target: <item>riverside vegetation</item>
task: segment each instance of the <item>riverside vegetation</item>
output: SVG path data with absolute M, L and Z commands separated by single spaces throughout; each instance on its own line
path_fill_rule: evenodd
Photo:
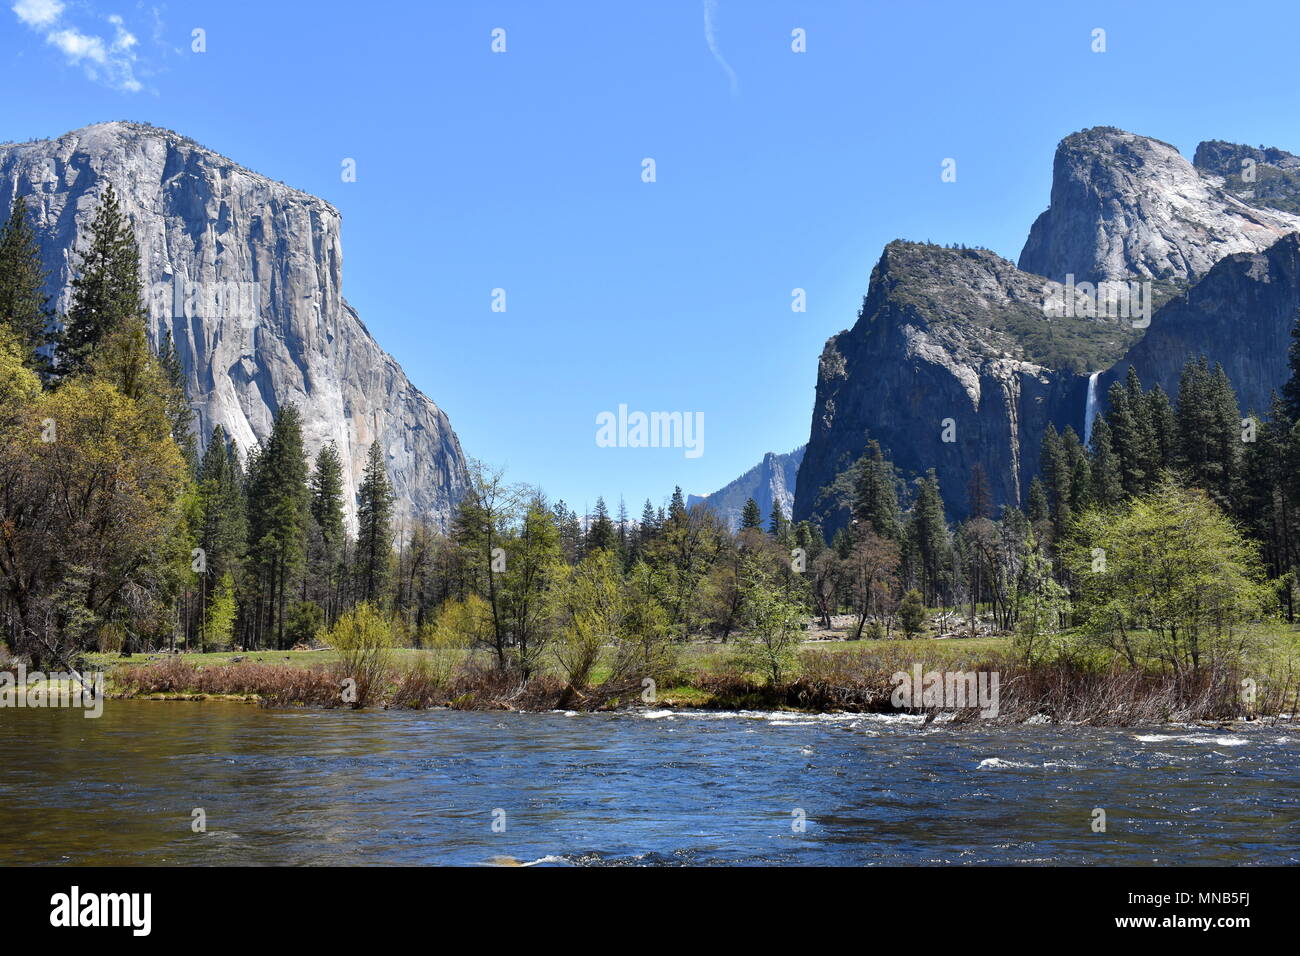
M 1290 714 L 1295 708 L 1297 526 L 1300 521 L 1300 338 L 1291 350 L 1292 378 L 1265 416 L 1243 419 L 1223 370 L 1190 361 L 1175 401 L 1131 378 L 1111 388 L 1108 415 L 1095 420 L 1087 448 L 1071 429 L 1044 437 L 1042 475 L 1030 485 L 1024 505 L 992 514 L 987 482 L 977 466 L 966 489 L 969 519 L 952 526 L 934 472 L 906 483 L 875 442 L 827 490 L 842 527 L 828 543 L 815 522 L 791 523 L 778 507 L 765 529 L 751 500 L 735 533 L 704 507 L 687 508 L 679 488 L 661 508 L 647 500 L 638 520 L 600 500 L 589 517 L 478 462 L 450 527 L 397 526 L 383 449 L 372 445 L 359 493 L 356 534 L 345 527 L 340 457 L 330 444 L 308 462 L 298 410 L 283 405 L 264 444 L 241 450 L 217 426 L 199 456 L 176 354 L 167 340 L 150 350 L 134 237 L 109 188 L 80 252 L 71 306 L 54 336 L 35 239 L 19 200 L 0 237 L 0 606 L 6 667 L 81 669 L 114 660 L 112 692 L 137 696 L 238 695 L 277 705 L 591 709 L 664 702 L 704 706 L 890 710 L 891 674 L 912 669 L 999 671 L 1003 681 L 1000 718 L 1118 724 Z M 809 631 L 841 640 L 808 646 Z

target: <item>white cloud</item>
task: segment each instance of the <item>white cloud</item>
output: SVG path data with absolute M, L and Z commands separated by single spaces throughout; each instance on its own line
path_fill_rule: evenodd
M 728 75 L 733 95 L 738 94 L 739 90 L 738 77 L 733 69 L 721 54 L 716 42 L 714 22 L 717 12 L 717 0 L 704 0 L 704 22 L 706 43 L 713 57 Z
M 98 37 L 88 36 L 79 32 L 74 27 L 53 32 L 46 36 L 47 42 L 57 47 L 75 64 L 86 59 L 101 65 L 108 62 L 103 40 Z
M 143 87 L 135 76 L 137 38 L 126 27 L 122 17 L 114 13 L 106 18 L 115 30 L 111 40 L 63 21 L 64 5 L 60 0 L 18 0 L 11 8 L 21 22 L 44 35 L 46 42 L 62 52 L 70 64 L 81 67 L 92 81 L 104 83 L 117 90 L 137 93 Z
M 13 11 L 23 23 L 35 28 L 50 26 L 60 18 L 65 5 L 59 0 L 18 0 L 12 7 Z

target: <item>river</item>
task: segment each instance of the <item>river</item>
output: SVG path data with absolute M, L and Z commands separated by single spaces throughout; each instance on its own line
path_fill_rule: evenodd
M 272 711 L 245 704 L 108 701 L 99 720 L 75 710 L 0 710 L 0 863 L 89 865 L 364 864 L 806 864 L 1073 863 L 1098 864 L 1292 864 L 1300 862 L 1300 728 L 1256 727 L 1243 732 L 1182 728 L 1114 729 L 930 725 L 901 716 L 680 713 L 559 714 L 555 713 Z M 1093 832 L 1094 808 L 1106 811 L 1106 832 Z

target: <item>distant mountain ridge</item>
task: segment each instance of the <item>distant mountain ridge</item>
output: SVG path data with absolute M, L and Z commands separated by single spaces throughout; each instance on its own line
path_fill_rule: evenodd
M 722 518 L 733 531 L 740 528 L 742 510 L 747 500 L 752 496 L 758 505 L 762 516 L 763 526 L 767 528 L 774 507 L 779 506 L 788 518 L 793 508 L 796 477 L 804 457 L 805 445 L 791 452 L 783 454 L 768 452 L 758 464 L 719 490 L 709 495 L 688 495 L 687 508 L 699 506 L 706 507 Z

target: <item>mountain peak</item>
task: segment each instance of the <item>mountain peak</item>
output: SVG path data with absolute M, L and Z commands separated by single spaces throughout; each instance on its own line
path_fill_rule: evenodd
M 1300 216 L 1251 204 L 1247 198 L 1223 190 L 1221 177 L 1205 176 L 1169 143 L 1110 127 L 1096 127 L 1072 134 L 1061 141 L 1055 155 L 1050 206 L 1034 223 L 1020 257 L 1019 268 L 1060 281 L 1073 274 L 1078 282 L 1127 281 L 1151 278 L 1187 283 L 1205 274 L 1216 261 L 1231 253 L 1259 251 L 1300 226 Z

